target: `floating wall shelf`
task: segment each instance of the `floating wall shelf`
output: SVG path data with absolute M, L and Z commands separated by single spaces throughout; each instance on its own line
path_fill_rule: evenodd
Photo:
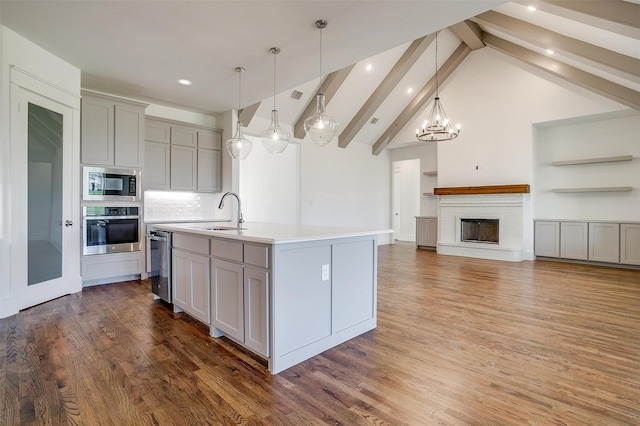
M 436 176 L 438 174 L 437 171 L 426 171 L 422 173 L 424 174 L 422 175 L 427 176 Z
M 434 196 L 434 193 L 432 192 L 427 192 L 423 193 L 423 196 Z
M 594 192 L 623 192 L 632 191 L 634 187 L 594 187 L 590 188 L 562 188 L 552 189 L 552 192 L 557 193 L 571 193 Z
M 618 162 L 633 161 L 633 155 L 625 155 L 623 156 L 605 157 L 586 159 L 571 160 L 561 161 L 555 161 L 551 163 L 554 166 L 566 166 L 571 165 L 592 164 L 614 162 Z

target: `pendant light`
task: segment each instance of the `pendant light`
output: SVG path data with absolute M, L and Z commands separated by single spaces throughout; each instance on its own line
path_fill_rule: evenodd
M 269 51 L 273 54 L 274 62 L 274 83 L 273 109 L 271 112 L 271 124 L 269 128 L 261 132 L 262 142 L 263 145 L 268 152 L 274 154 L 281 153 L 286 149 L 291 135 L 280 127 L 278 119 L 278 112 L 276 109 L 275 101 L 276 97 L 276 56 L 282 51 L 277 47 L 272 47 Z
M 238 74 L 239 78 L 238 101 L 238 111 L 237 109 L 238 118 L 236 126 L 236 133 L 233 138 L 226 141 L 226 148 L 232 158 L 242 160 L 247 158 L 252 148 L 252 142 L 243 137 L 242 123 L 240 121 L 240 116 L 241 108 L 240 110 L 241 86 L 241 75 L 246 69 L 242 67 L 236 67 L 235 70 Z
M 304 121 L 304 128 L 306 133 L 313 142 L 322 146 L 327 145 L 337 133 L 338 125 L 337 121 L 331 116 L 326 113 L 325 106 L 325 97 L 323 93 L 322 72 L 322 29 L 326 28 L 327 24 L 327 20 L 317 20 L 315 23 L 316 28 L 320 29 L 320 75 L 321 83 L 320 90 L 316 98 L 317 106 L 316 113 L 308 118 Z
M 439 87 L 438 80 L 438 32 L 436 32 L 435 42 L 436 40 L 436 64 L 435 81 L 436 85 L 434 105 L 427 119 L 423 124 L 422 128 L 416 130 L 416 138 L 421 141 L 432 142 L 446 141 L 454 139 L 460 134 L 460 124 L 457 125 L 455 131 L 441 104 L 438 91 Z

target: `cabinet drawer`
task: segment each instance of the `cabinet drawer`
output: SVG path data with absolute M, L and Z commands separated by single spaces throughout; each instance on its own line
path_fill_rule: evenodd
M 243 262 L 243 244 L 240 242 L 226 240 L 214 238 L 215 239 L 211 239 L 211 255 L 220 258 L 234 261 L 239 262 Z
M 256 266 L 262 268 L 269 269 L 269 246 L 264 246 L 248 244 L 244 244 L 244 263 L 250 265 Z
M 209 256 L 209 238 L 197 237 L 190 235 L 175 233 L 173 235 L 173 247 L 191 252 L 197 253 Z

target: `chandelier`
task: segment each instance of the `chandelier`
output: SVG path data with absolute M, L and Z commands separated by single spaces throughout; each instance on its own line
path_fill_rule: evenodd
M 460 123 L 454 129 L 443 108 L 439 98 L 438 67 L 438 32 L 436 32 L 436 49 L 435 95 L 434 104 L 430 113 L 420 129 L 416 129 L 416 138 L 421 141 L 430 142 L 448 141 L 456 138 L 460 133 Z
M 338 123 L 333 117 L 326 113 L 325 106 L 325 95 L 323 94 L 322 71 L 322 29 L 326 28 L 327 24 L 327 20 L 317 20 L 315 23 L 316 28 L 320 29 L 320 77 L 321 81 L 320 90 L 317 96 L 317 106 L 315 114 L 307 118 L 304 122 L 304 128 L 306 133 L 313 142 L 322 146 L 327 145 L 333 138 L 337 132 L 338 128 Z
M 269 128 L 261 132 L 262 141 L 263 145 L 268 152 L 274 154 L 281 153 L 286 149 L 291 135 L 280 127 L 278 119 L 278 112 L 276 109 L 276 55 L 280 53 L 280 48 L 276 47 L 272 47 L 269 51 L 273 54 L 274 62 L 274 82 L 273 109 L 271 112 L 271 123 Z
M 242 160 L 247 158 L 252 148 L 252 142 L 243 137 L 242 123 L 240 121 L 241 85 L 241 75 L 246 69 L 242 67 L 236 67 L 234 71 L 238 72 L 239 78 L 238 101 L 238 111 L 237 109 L 238 118 L 236 126 L 236 133 L 233 138 L 226 141 L 226 148 L 233 159 L 238 159 Z

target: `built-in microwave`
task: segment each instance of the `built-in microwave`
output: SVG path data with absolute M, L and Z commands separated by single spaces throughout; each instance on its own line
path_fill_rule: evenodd
M 88 201 L 141 201 L 141 172 L 137 170 L 118 169 L 91 167 L 84 166 L 83 169 L 83 200 Z

